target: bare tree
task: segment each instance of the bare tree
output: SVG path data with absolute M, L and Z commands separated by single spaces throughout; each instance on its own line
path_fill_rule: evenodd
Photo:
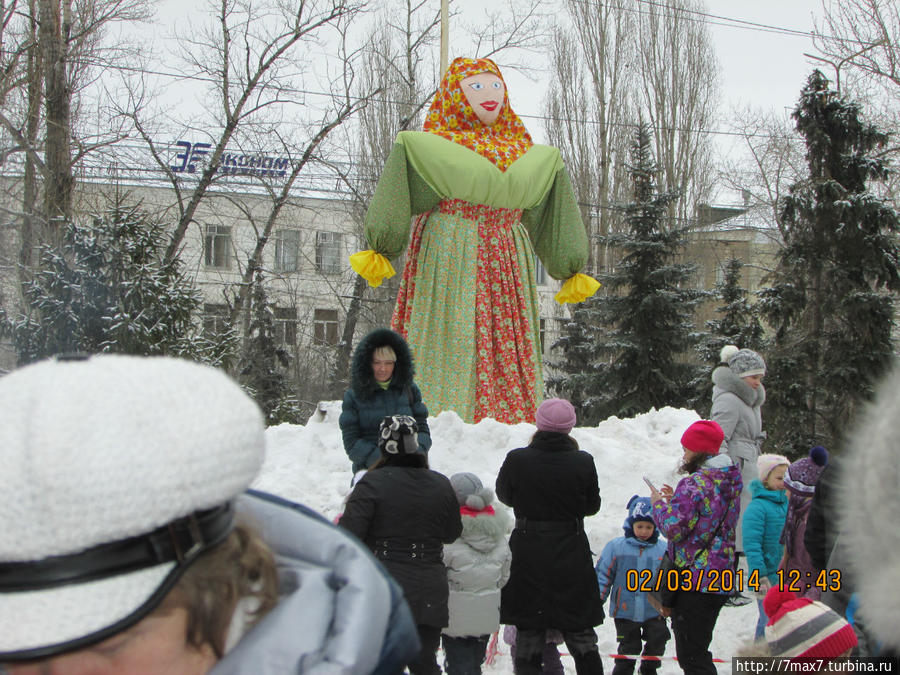
M 787 194 L 789 186 L 803 176 L 806 169 L 803 144 L 787 115 L 757 111 L 748 108 L 734 111 L 731 124 L 731 132 L 736 140 L 735 152 L 729 153 L 722 164 L 720 179 L 725 186 L 744 194 L 744 202 L 765 216 L 761 219 L 766 223 L 768 232 L 777 232 L 782 239 L 784 231 L 781 219 L 781 200 Z
M 145 119 L 145 101 L 140 91 L 132 91 L 131 102 L 119 112 L 131 119 L 138 132 L 148 146 L 155 161 L 175 190 L 179 216 L 166 252 L 166 259 L 171 260 L 179 254 L 187 231 L 201 202 L 216 178 L 223 155 L 239 130 L 249 132 L 253 124 L 262 121 L 271 108 L 278 108 L 289 102 L 300 103 L 304 73 L 310 67 L 300 47 L 305 45 L 309 54 L 315 40 L 327 40 L 329 31 L 346 24 L 364 8 L 364 2 L 355 0 L 315 0 L 251 2 L 247 0 L 208 0 L 214 21 L 179 37 L 186 76 L 210 83 L 212 97 L 218 104 L 212 108 L 216 130 L 211 136 L 213 141 L 198 182 L 188 183 L 170 167 L 163 148 L 159 147 Z
M 33 252 L 38 242 L 55 240 L 58 234 L 58 224 L 72 217 L 72 193 L 76 167 L 96 149 L 120 140 L 123 136 L 114 125 L 93 118 L 90 126 L 104 129 L 99 133 L 88 133 L 81 113 L 83 100 L 98 95 L 90 89 L 98 74 L 108 67 L 117 67 L 131 52 L 132 46 L 111 36 L 110 26 L 141 21 L 148 16 L 148 0 L 12 0 L 0 2 L 0 40 L 3 46 L 0 73 L 0 128 L 8 142 L 3 149 L 4 160 L 20 163 L 22 167 L 21 208 L 19 222 L 17 266 L 21 283 L 27 279 L 34 264 Z M 39 202 L 42 187 L 43 201 Z
M 569 0 L 565 3 L 570 21 L 556 29 L 551 58 L 551 80 L 555 83 L 549 90 L 546 105 L 548 119 L 546 129 L 550 142 L 560 148 L 573 179 L 573 185 L 582 207 L 582 216 L 592 235 L 607 235 L 616 230 L 621 219 L 611 205 L 625 199 L 627 189 L 624 162 L 615 160 L 627 156 L 630 139 L 629 124 L 634 122 L 633 103 L 635 83 L 635 15 L 612 3 L 598 3 Z M 600 272 L 606 265 L 605 247 L 595 250 L 592 246 L 592 267 Z
M 832 64 L 836 72 L 836 88 L 840 91 L 840 73 L 843 68 L 865 74 L 870 78 L 882 80 L 891 87 L 900 89 L 900 14 L 900 7 L 892 0 L 823 0 L 824 17 L 817 25 L 813 37 L 814 43 L 823 56 Z
M 660 165 L 660 186 L 663 191 L 679 191 L 683 196 L 670 207 L 673 216 L 684 222 L 693 214 L 696 203 L 708 195 L 714 178 L 709 130 L 715 125 L 719 95 L 718 78 L 719 68 L 707 27 L 696 15 L 701 6 L 697 0 L 678 0 L 670 3 L 640 3 L 639 27 L 637 35 L 640 97 L 639 104 L 642 114 L 646 114 L 654 131 L 655 156 Z
M 816 31 L 813 36 L 814 43 L 821 56 L 808 55 L 833 66 L 836 92 L 848 94 L 859 100 L 865 100 L 867 117 L 886 129 L 893 130 L 900 128 L 900 5 L 894 0 L 823 0 L 823 17 L 816 25 Z M 893 174 L 883 188 L 886 195 L 897 195 L 899 177 Z M 882 155 L 896 156 L 900 151 L 896 138 L 880 151 Z

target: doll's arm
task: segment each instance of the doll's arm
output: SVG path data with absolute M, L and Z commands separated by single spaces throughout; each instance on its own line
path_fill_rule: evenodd
M 554 278 L 567 281 L 557 297 L 558 302 L 579 302 L 592 295 L 599 287 L 599 283 L 590 277 L 580 273 L 587 261 L 589 248 L 588 238 L 566 168 L 560 164 L 552 186 L 542 201 L 535 207 L 524 212 L 522 219 L 532 241 L 535 251 L 550 275 Z

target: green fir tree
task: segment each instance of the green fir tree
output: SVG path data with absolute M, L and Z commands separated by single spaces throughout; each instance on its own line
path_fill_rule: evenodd
M 181 261 L 164 262 L 163 254 L 168 238 L 165 228 L 135 206 L 127 206 L 122 197 L 105 213 L 95 216 L 89 224 L 69 223 L 64 230 L 61 248 L 41 247 L 40 266 L 25 289 L 26 308 L 20 313 L 0 312 L 0 332 L 12 340 L 20 365 L 62 353 L 80 352 L 89 354 L 107 352 L 141 355 L 172 355 L 227 368 L 233 357 L 236 341 L 232 332 L 212 339 L 204 336 L 197 317 L 203 299 L 183 272 Z
M 267 426 L 285 422 L 299 423 L 299 412 L 296 399 L 291 390 L 285 371 L 290 361 L 290 354 L 277 342 L 274 315 L 266 293 L 262 271 L 258 269 L 254 273 L 253 291 L 251 297 L 250 320 L 238 371 L 242 385 L 255 400 L 265 414 Z
M 612 415 L 626 417 L 664 406 L 681 406 L 692 399 L 690 385 L 699 370 L 686 359 L 699 338 L 693 330 L 692 319 L 696 305 L 707 294 L 690 288 L 695 266 L 675 262 L 684 241 L 685 229 L 669 226 L 668 206 L 678 198 L 677 194 L 656 192 L 657 165 L 652 158 L 650 129 L 642 123 L 635 134 L 628 168 L 633 190 L 633 201 L 623 208 L 628 231 L 624 234 L 607 238 L 613 250 L 622 254 L 615 272 L 604 276 L 605 294 L 593 299 L 574 312 L 571 324 L 558 344 L 568 362 L 570 353 L 574 358 L 557 384 L 558 390 L 570 392 L 581 403 L 580 418 L 587 424 L 595 424 Z
M 766 429 L 778 449 L 805 454 L 812 445 L 820 444 L 839 452 L 843 435 L 849 428 L 861 403 L 871 396 L 873 385 L 886 370 L 892 355 L 893 300 L 890 292 L 900 289 L 897 243 L 898 213 L 868 189 L 868 181 L 883 181 L 889 174 L 882 150 L 889 137 L 862 119 L 861 107 L 831 90 L 827 79 L 816 69 L 808 79 L 793 115 L 807 148 L 808 176 L 792 186 L 783 206 L 784 240 L 772 286 L 761 292 L 760 308 L 775 334 L 767 352 L 767 380 Z
M 721 348 L 729 344 L 758 351 L 762 350 L 764 338 L 764 330 L 759 318 L 756 306 L 749 302 L 747 290 L 740 285 L 742 274 L 743 262 L 736 258 L 730 258 L 723 265 L 723 280 L 718 283 L 713 291 L 713 295 L 723 303 L 716 308 L 718 318 L 706 321 L 707 332 L 696 349 L 705 366 L 694 386 L 696 397 L 693 407 L 705 417 L 708 413 L 713 387 L 711 379 L 712 370 L 719 364 Z

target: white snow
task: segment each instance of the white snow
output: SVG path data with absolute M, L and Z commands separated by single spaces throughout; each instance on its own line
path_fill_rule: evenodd
M 667 483 L 674 486 L 680 477 L 676 472 L 681 456 L 680 436 L 685 428 L 699 417 L 694 411 L 666 407 L 629 419 L 611 418 L 594 427 L 576 427 L 572 433 L 582 449 L 593 455 L 598 472 L 602 505 L 598 514 L 585 520 L 585 527 L 596 559 L 606 542 L 621 535 L 628 499 L 634 494 L 650 494 L 641 477 L 646 474 L 657 486 Z M 305 425 L 280 425 L 267 430 L 267 454 L 264 466 L 253 487 L 307 505 L 332 520 L 340 513 L 351 483 L 350 463 L 344 452 L 338 422 L 341 405 L 340 401 L 324 402 Z M 488 419 L 473 425 L 465 423 L 454 412 L 443 412 L 429 419 L 433 444 L 429 455 L 430 467 L 448 476 L 466 470 L 479 476 L 485 485 L 492 488 L 507 451 L 527 444 L 536 427 L 530 424 L 507 425 Z M 757 605 L 753 602 L 742 607 L 724 607 L 719 617 L 711 646 L 713 658 L 726 660 L 716 665 L 720 673 L 731 673 L 731 658 L 742 644 L 752 639 L 757 619 Z M 616 652 L 615 626 L 609 617 L 597 630 L 605 670 L 610 673 L 615 661 L 607 656 Z M 512 673 L 507 644 L 499 640 L 500 653 L 492 665 L 483 667 L 485 673 Z M 674 658 L 674 639 L 669 640 L 660 673 L 664 675 L 682 673 Z M 575 672 L 571 658 L 563 656 L 567 674 Z

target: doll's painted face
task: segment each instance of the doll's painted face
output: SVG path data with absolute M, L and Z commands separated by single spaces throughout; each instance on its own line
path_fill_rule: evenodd
M 490 126 L 495 123 L 501 111 L 505 93 L 505 86 L 502 79 L 494 73 L 488 72 L 483 72 L 465 78 L 460 81 L 459 85 L 474 113 L 484 125 Z

